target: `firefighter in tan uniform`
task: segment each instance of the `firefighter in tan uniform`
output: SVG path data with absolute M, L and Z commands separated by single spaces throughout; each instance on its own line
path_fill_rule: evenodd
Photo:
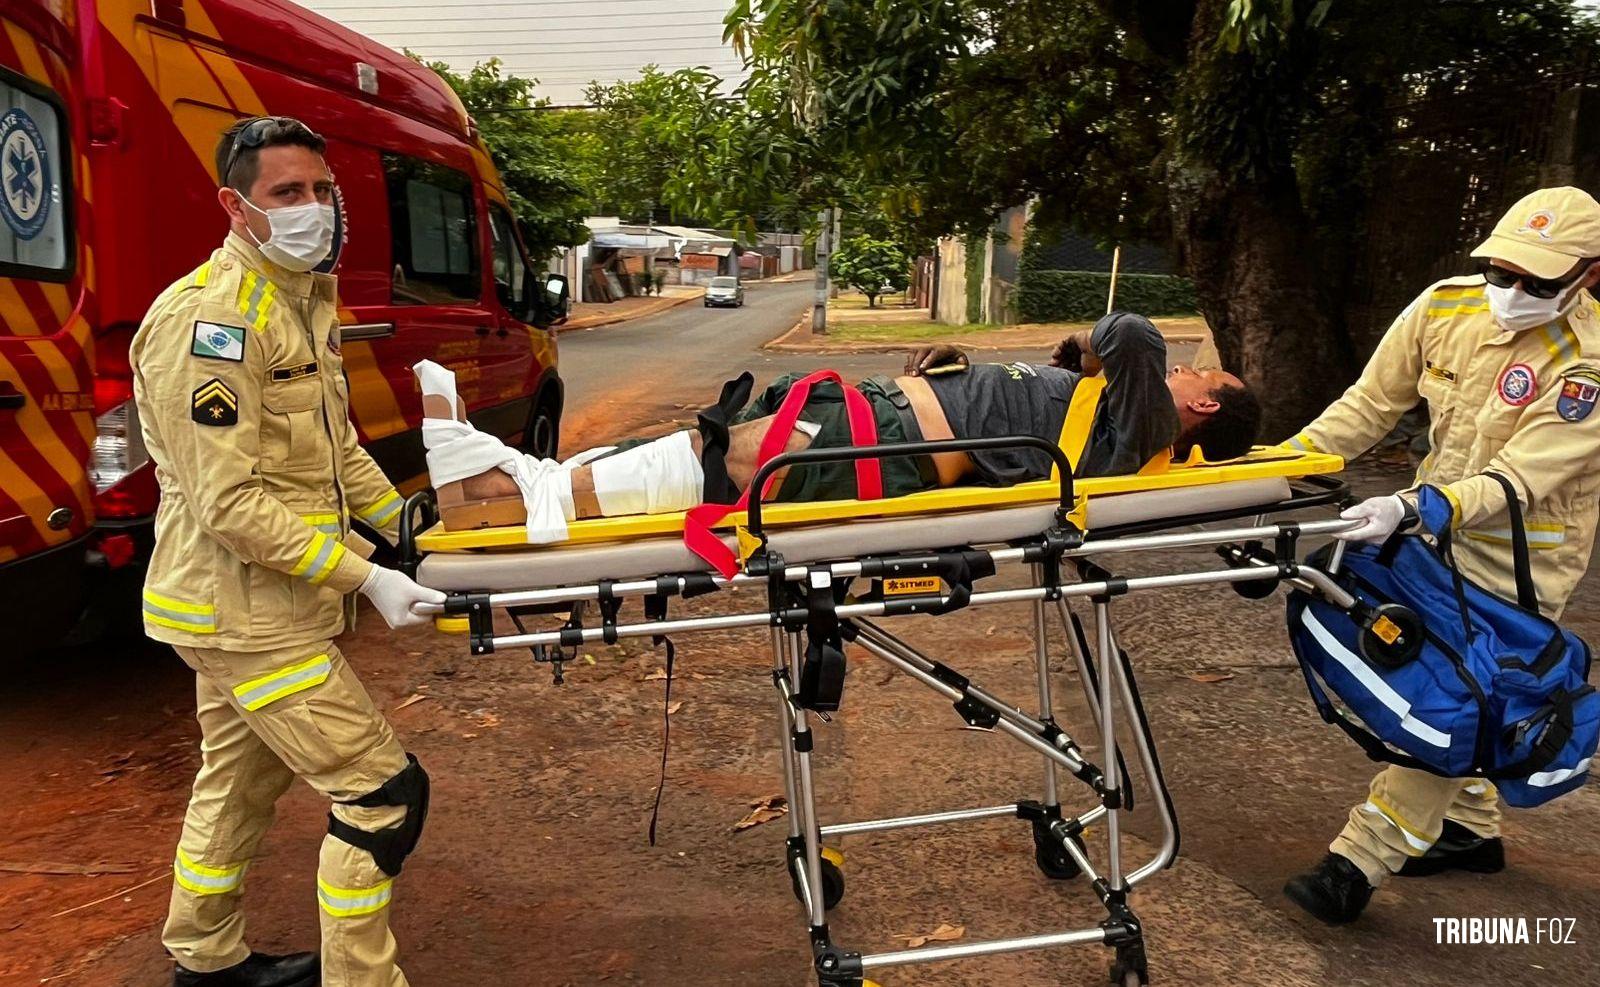
M 1587 569 L 1595 537 L 1600 469 L 1600 308 L 1588 290 L 1600 279 L 1600 203 L 1575 187 L 1536 190 L 1513 206 L 1472 255 L 1489 261 L 1483 275 L 1442 280 L 1413 302 L 1391 326 L 1358 381 L 1288 445 L 1353 458 L 1387 435 L 1406 411 L 1424 399 L 1431 416 L 1430 450 L 1414 480 L 1440 488 L 1454 507 L 1455 556 L 1466 576 L 1509 599 L 1516 599 L 1505 492 L 1485 470 L 1510 478 L 1525 512 L 1534 581 L 1542 612 L 1557 618 Z M 1375 887 L 1391 873 L 1420 877 L 1453 868 L 1491 874 L 1504 868 L 1496 789 L 1483 779 L 1449 779 L 1391 765 L 1379 773 L 1320 866 L 1286 884 L 1288 897 L 1325 922 L 1349 922 L 1360 915 Z M 1381 542 L 1415 515 L 1405 493 L 1364 501 L 1344 513 L 1365 523 L 1344 538 Z
M 428 806 L 428 777 L 402 747 L 332 640 L 347 627 L 347 595 L 361 590 L 393 627 L 426 621 L 410 608 L 444 596 L 365 560 L 367 546 L 350 530 L 353 516 L 392 538 L 402 510 L 399 495 L 356 441 L 339 352 L 334 277 L 311 271 L 331 254 L 332 188 L 320 137 L 288 118 L 254 118 L 229 129 L 218 148 L 219 196 L 233 230 L 206 263 L 158 297 L 131 344 L 136 398 L 160 488 L 156 543 L 142 598 L 148 636 L 169 643 L 196 673 L 202 758 L 175 858 L 174 885 L 163 940 L 177 962 L 174 984 L 236 987 L 405 984 L 387 919 L 394 877 L 417 840 Z M 332 810 L 317 869 L 322 955 L 266 955 L 249 950 L 239 903 L 248 868 L 282 794 L 297 776 L 331 799 Z

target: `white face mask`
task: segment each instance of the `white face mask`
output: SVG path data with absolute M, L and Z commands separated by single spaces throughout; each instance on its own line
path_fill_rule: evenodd
M 263 210 L 241 195 L 241 201 L 267 218 L 271 232 L 265 243 L 257 239 L 257 246 L 268 259 L 291 271 L 308 272 L 328 256 L 332 248 L 335 220 L 334 206 L 314 202 L 303 205 Z
M 1579 290 L 1575 287 L 1567 289 L 1564 294 L 1548 299 L 1535 298 L 1517 286 L 1503 288 L 1486 284 L 1486 296 L 1492 316 L 1502 329 L 1513 333 L 1541 327 L 1560 320 L 1576 307 L 1579 300 Z

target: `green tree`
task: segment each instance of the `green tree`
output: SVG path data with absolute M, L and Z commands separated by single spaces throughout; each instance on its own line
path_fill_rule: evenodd
M 583 219 L 591 211 L 584 167 L 596 150 L 588 136 L 557 114 L 547 111 L 548 101 L 533 98 L 535 80 L 502 74 L 499 59 L 491 59 L 460 75 L 441 62 L 426 63 L 449 84 L 477 123 L 479 133 L 498 169 L 514 213 L 523 225 L 524 244 L 533 258 L 544 258 L 560 247 L 580 244 L 589 238 Z
M 745 48 L 756 71 L 794 77 L 787 98 L 806 145 L 823 160 L 850 161 L 862 186 L 895 190 L 903 211 L 926 233 L 982 231 L 1003 208 L 1039 197 L 1039 217 L 1112 240 L 1169 238 L 1182 258 L 1225 363 L 1258 387 L 1267 410 L 1269 438 L 1285 435 L 1317 413 L 1355 373 L 1358 357 L 1347 315 L 1349 284 L 1367 244 L 1373 185 L 1398 160 L 1432 161 L 1439 144 L 1406 139 L 1418 106 L 1515 107 L 1518 92 L 1582 63 L 1598 38 L 1593 20 L 1568 0 L 1093 0 L 734 0 L 727 35 Z M 1459 162 L 1521 154 L 1478 129 L 1472 112 L 1458 112 L 1457 132 L 1442 152 Z M 1527 188 L 1493 192 L 1500 208 Z
M 909 285 L 911 258 L 900 245 L 892 241 L 865 236 L 846 238 L 833 257 L 833 271 L 837 279 L 867 295 L 870 307 L 875 307 L 879 294 L 904 292 Z

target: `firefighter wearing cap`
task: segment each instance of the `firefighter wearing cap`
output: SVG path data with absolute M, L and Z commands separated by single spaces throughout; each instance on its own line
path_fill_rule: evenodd
M 158 297 L 132 342 L 131 355 L 143 432 L 161 487 L 154 550 L 143 595 L 144 624 L 150 638 L 169 643 L 195 672 L 203 755 L 174 859 L 174 884 L 162 941 L 177 961 L 174 984 L 216 987 L 403 986 L 387 918 L 393 880 L 419 836 L 428 801 L 428 778 L 399 742 L 332 640 L 347 627 L 347 593 L 364 592 L 392 627 L 423 622 L 412 606 L 444 597 L 363 558 L 371 548 L 350 530 L 353 516 L 392 538 L 401 514 L 400 496 L 356 441 L 339 351 L 334 278 L 313 269 L 332 265 L 333 192 L 320 137 L 288 118 L 256 118 L 232 127 L 218 147 L 219 196 L 232 230 L 209 260 Z M 317 868 L 322 953 L 277 956 L 254 953 L 246 944 L 239 896 L 279 797 L 298 776 L 333 802 Z
M 1595 537 L 1600 468 L 1600 310 L 1588 289 L 1600 280 L 1600 204 L 1583 190 L 1567 187 L 1538 190 L 1516 203 L 1472 255 L 1486 260 L 1485 274 L 1441 280 L 1416 299 L 1390 327 L 1358 381 L 1288 445 L 1354 458 L 1386 436 L 1408 409 L 1425 400 L 1431 417 L 1430 452 L 1417 470 L 1414 485 L 1429 484 L 1441 489 L 1454 507 L 1455 555 L 1465 575 L 1512 600 L 1515 592 L 1505 493 L 1485 470 L 1510 478 L 1525 512 L 1534 581 L 1542 612 L 1557 618 L 1587 568 Z M 1284 892 L 1314 916 L 1331 923 L 1352 921 L 1361 913 L 1376 886 L 1392 873 L 1415 877 L 1455 868 L 1488 874 L 1504 868 L 1496 790 L 1483 779 L 1448 779 L 1391 765 L 1379 773 L 1317 869 L 1288 881 Z M 1408 492 L 1364 501 L 1343 514 L 1364 524 L 1341 538 L 1382 542 L 1414 514 Z

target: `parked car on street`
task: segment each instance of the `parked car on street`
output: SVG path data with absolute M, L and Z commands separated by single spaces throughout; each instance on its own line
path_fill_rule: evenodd
M 744 288 L 736 277 L 720 276 L 712 279 L 708 284 L 704 300 L 704 307 L 741 307 L 744 302 Z
M 6 158 L 0 200 L 0 593 L 18 615 L 7 645 L 44 645 L 69 630 L 88 602 L 138 623 L 137 585 L 150 548 L 158 486 L 141 438 L 128 355 L 130 338 L 157 293 L 204 262 L 228 229 L 216 199 L 213 151 L 219 135 L 241 116 L 293 113 L 327 138 L 327 160 L 340 184 L 339 329 L 352 418 L 366 448 L 404 492 L 425 483 L 420 401 L 409 365 L 428 357 L 455 369 L 469 416 L 479 427 L 542 456 L 555 456 L 563 395 L 552 325 L 564 310 L 564 280 L 544 280 L 528 257 L 499 176 L 460 101 L 437 75 L 409 59 L 285 0 L 96 0 L 5 0 L 0 3 L 0 144 Z

